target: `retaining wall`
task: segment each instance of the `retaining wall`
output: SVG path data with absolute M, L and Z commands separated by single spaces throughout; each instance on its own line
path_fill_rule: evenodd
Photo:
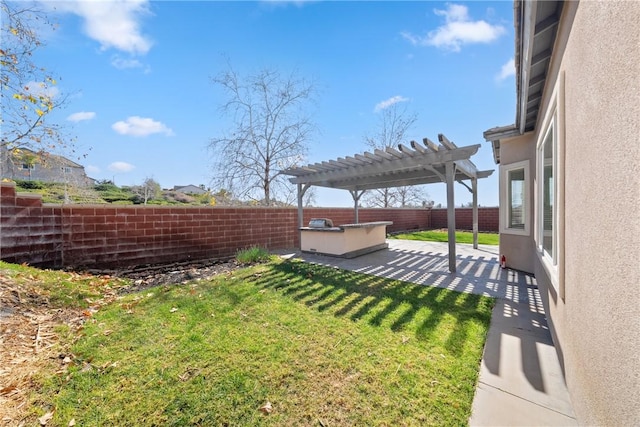
M 499 207 L 480 207 L 478 210 L 478 230 L 484 232 L 488 232 L 499 233 Z M 456 224 L 456 228 L 460 230 L 473 230 L 472 208 L 456 208 L 455 212 Z M 431 211 L 431 227 L 435 229 L 447 228 L 447 208 L 442 209 L 438 208 Z
M 297 230 L 297 208 L 231 207 L 83 205 L 43 205 L 39 195 L 16 193 L 14 184 L 2 183 L 0 189 L 0 260 L 49 267 L 78 267 L 115 268 L 135 265 L 230 257 L 239 250 L 258 244 L 271 250 L 299 247 L 299 234 Z M 393 225 L 387 228 L 388 232 L 436 228 L 446 228 L 446 209 L 359 209 L 359 222 L 392 221 Z M 353 208 L 305 208 L 303 224 L 316 217 L 331 218 L 336 225 L 355 222 Z M 480 208 L 479 213 L 479 231 L 496 231 L 498 227 L 498 208 Z M 456 223 L 458 229 L 471 229 L 471 209 L 456 209 Z
M 299 234 L 297 230 L 297 208 L 259 208 L 142 206 L 94 205 L 43 205 L 40 196 L 16 193 L 14 184 L 2 183 L 0 197 L 0 259 L 10 262 L 55 267 L 69 266 L 78 267 L 86 266 L 108 268 L 191 260 L 230 257 L 240 249 L 256 244 L 273 250 L 299 246 Z M 430 228 L 430 209 L 359 209 L 359 222 L 380 221 L 393 221 L 388 232 Z M 330 217 L 335 224 L 354 223 L 354 214 L 351 208 L 309 208 L 304 210 L 304 223 L 315 217 Z

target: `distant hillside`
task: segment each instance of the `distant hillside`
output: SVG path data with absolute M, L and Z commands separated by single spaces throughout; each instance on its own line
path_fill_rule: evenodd
M 144 203 L 144 198 L 136 188 L 130 187 L 119 187 L 111 183 L 103 183 L 85 188 L 59 183 L 49 183 L 38 181 L 28 181 L 16 180 L 16 191 L 21 192 L 40 194 L 44 203 L 60 204 L 64 203 L 83 204 L 119 204 L 128 205 Z M 147 200 L 147 205 L 210 205 L 215 204 L 215 198 L 209 194 L 197 195 L 188 195 L 172 190 L 164 190 L 157 196 Z

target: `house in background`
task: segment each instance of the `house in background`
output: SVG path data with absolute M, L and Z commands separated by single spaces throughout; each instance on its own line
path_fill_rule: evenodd
M 576 416 L 580 425 L 640 425 L 640 2 L 618 1 L 517 1 L 515 7 L 517 109 L 515 124 L 487 130 L 483 136 L 492 143 L 495 160 L 500 166 L 500 253 L 505 256 L 508 267 L 535 274 Z
M 2 146 L 0 149 L 0 172 L 1 178 L 6 178 L 14 180 L 37 181 L 60 183 L 66 183 L 81 187 L 87 187 L 94 184 L 94 180 L 88 177 L 83 166 L 68 159 L 62 156 L 49 153 L 36 152 L 25 148 L 16 148 L 12 149 Z
M 206 194 L 207 192 L 206 190 L 198 186 L 192 185 L 188 185 L 184 186 L 174 186 L 173 190 L 179 192 L 184 193 L 182 194 L 199 195 Z

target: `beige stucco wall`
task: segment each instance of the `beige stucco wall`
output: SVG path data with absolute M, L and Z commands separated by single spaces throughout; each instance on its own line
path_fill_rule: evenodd
M 343 255 L 351 252 L 384 244 L 386 240 L 386 225 L 375 225 L 377 226 L 359 227 L 352 227 L 346 228 L 342 231 L 333 231 L 301 230 L 301 250 L 336 255 Z
M 530 223 L 528 235 L 513 234 L 504 231 L 507 214 L 507 203 L 501 199 L 500 206 L 500 256 L 505 255 L 508 267 L 514 269 L 530 273 L 534 273 L 535 259 L 535 247 L 532 236 L 533 230 L 533 198 L 535 166 L 535 144 L 532 132 L 524 135 L 501 141 L 500 156 L 500 169 L 499 190 L 501 195 L 505 195 L 507 190 L 502 179 L 503 169 L 523 161 L 528 161 L 529 171 L 528 191 L 530 196 L 527 208 L 527 213 Z
M 549 277 L 540 262 L 536 262 L 535 275 L 543 293 L 556 345 L 564 365 L 567 384 L 579 423 L 585 425 L 640 425 L 640 97 L 640 1 L 582 1 L 566 3 L 544 98 L 547 104 L 560 75 L 564 71 L 564 166 L 564 226 L 558 230 L 564 238 L 564 278 L 560 277 L 560 289 L 564 288 L 564 298 L 549 285 Z M 541 111 L 540 121 L 546 112 Z

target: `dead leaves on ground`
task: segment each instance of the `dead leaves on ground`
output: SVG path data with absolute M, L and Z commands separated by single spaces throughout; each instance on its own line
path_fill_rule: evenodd
M 49 312 L 45 309 L 22 311 L 18 309 L 10 316 L 6 316 L 0 319 L 0 364 L 0 419 L 8 422 L 20 420 L 28 405 L 27 397 L 34 384 L 33 378 L 35 374 L 49 364 L 56 356 L 58 337 L 54 330 L 57 325 L 62 323 L 63 313 L 57 311 Z
M 116 299 L 118 284 L 113 284 L 112 278 L 105 276 L 91 276 L 84 274 L 69 272 L 49 272 L 45 270 L 35 270 L 19 271 L 3 268 L 0 272 L 0 350 L 0 420 L 8 425 L 21 425 L 29 409 L 28 395 L 36 387 L 35 376 L 42 370 L 60 373 L 64 373 L 73 360 L 73 356 L 60 355 L 59 337 L 56 328 L 66 324 L 68 332 L 75 333 L 81 331 L 85 322 L 93 317 L 100 308 Z M 52 288 L 58 293 L 66 286 L 75 284 L 92 294 L 83 300 L 89 307 L 85 309 L 66 307 L 59 303 L 54 306 L 51 302 Z M 37 420 L 42 425 L 46 425 L 54 414 L 48 413 Z M 69 295 L 69 301 L 78 301 Z
M 259 410 L 263 413 L 267 415 L 271 413 L 273 411 L 273 407 L 271 403 L 268 400 L 264 405 L 259 408 Z
M 45 426 L 48 422 L 49 421 L 53 418 L 54 414 L 53 412 L 48 412 L 46 413 L 38 419 L 39 423 L 41 426 Z

